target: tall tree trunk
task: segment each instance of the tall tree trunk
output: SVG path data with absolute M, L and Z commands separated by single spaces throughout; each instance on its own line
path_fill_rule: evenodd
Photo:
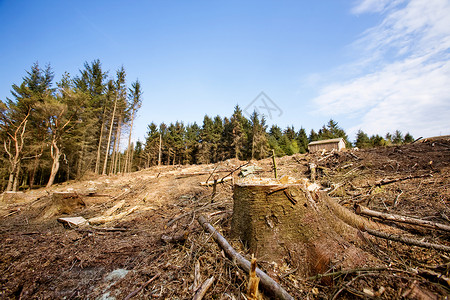
M 112 174 L 116 174 L 118 171 L 118 166 L 120 151 L 120 144 L 121 134 L 122 120 L 122 115 L 120 115 L 117 127 L 116 140 L 115 138 L 113 157 L 114 155 L 113 163 Z
M 158 166 L 162 165 L 161 164 L 161 158 L 162 152 L 161 154 L 162 150 L 161 152 L 162 148 L 162 136 L 160 132 L 159 139 L 159 146 L 158 161 Z
M 21 161 L 19 160 L 16 170 L 15 174 L 14 179 L 12 190 L 12 191 L 16 192 L 17 190 L 18 183 L 21 167 Z
M 102 175 L 106 175 L 106 173 L 108 158 L 111 140 L 112 133 L 113 129 L 115 115 L 117 104 L 117 95 L 116 95 L 114 103 L 113 113 L 111 118 L 111 122 L 109 132 L 107 145 L 105 153 L 105 158 L 102 173 Z
M 86 136 L 84 132 L 83 137 L 83 139 L 81 145 L 81 149 L 77 152 L 79 152 L 78 156 L 79 156 L 78 160 L 77 169 L 77 174 L 76 176 L 78 179 L 81 178 L 82 174 L 83 167 L 85 158 L 86 148 Z
M 48 182 L 46 186 L 47 188 L 52 186 L 54 182 L 56 175 L 59 169 L 60 163 L 59 161 L 61 154 L 60 150 L 55 139 L 52 140 L 51 149 L 51 156 L 53 160 L 53 162 L 50 177 Z
M 135 110 L 133 107 L 131 122 L 129 136 L 128 141 L 128 145 L 124 169 L 124 173 L 126 173 L 130 172 L 131 168 L 130 154 L 131 148 L 131 141 L 133 125 L 134 121 L 135 114 Z
M 106 106 L 105 104 L 104 108 L 102 120 L 101 124 L 101 128 L 98 146 L 97 153 L 97 155 L 95 167 L 95 172 L 96 174 L 100 174 L 99 171 L 100 173 L 101 154 L 101 147 L 103 139 L 104 128 L 105 124 L 106 112 Z

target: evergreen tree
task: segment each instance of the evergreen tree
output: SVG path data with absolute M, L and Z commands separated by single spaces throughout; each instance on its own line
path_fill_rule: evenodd
M 404 137 L 403 143 L 406 144 L 412 143 L 414 140 L 413 136 L 408 132 L 407 132 Z
M 299 150 L 299 153 L 306 153 L 308 149 L 308 143 L 309 145 L 308 137 L 307 137 L 305 129 L 302 127 L 299 131 L 297 135 L 297 142 Z
M 231 135 L 232 137 L 232 144 L 231 142 L 232 150 L 232 157 L 238 159 L 242 159 L 246 158 L 245 155 L 245 145 L 247 142 L 247 136 L 246 127 L 248 120 L 242 115 L 242 111 L 238 105 L 236 105 L 233 114 L 230 119 L 232 131 Z
M 314 141 L 318 141 L 319 139 L 319 135 L 313 130 L 315 129 L 311 129 L 308 139 L 310 143 Z
M 266 131 L 267 125 L 264 123 L 266 122 L 264 116 L 262 116 L 260 121 L 258 113 L 254 111 L 250 118 L 251 126 L 251 131 L 249 137 L 249 141 L 251 141 L 251 159 L 262 159 L 267 157 L 269 146 L 267 139 L 267 135 Z
M 372 135 L 370 138 L 370 144 L 373 146 L 371 147 L 386 146 L 387 144 L 387 143 L 385 139 L 379 135 L 378 134 L 376 135 Z
M 133 160 L 131 154 L 133 147 L 131 147 L 131 141 L 133 125 L 135 117 L 137 110 L 141 107 L 142 101 L 142 93 L 141 86 L 139 80 L 132 83 L 132 88 L 129 89 L 129 96 L 128 94 L 129 102 L 129 106 L 131 110 L 131 121 L 129 134 L 128 145 L 125 163 L 124 172 L 130 172 L 132 167 L 131 165 Z
M 396 145 L 399 145 L 403 143 L 403 141 L 404 141 L 402 132 L 400 130 L 396 130 L 392 137 L 392 143 Z
M 363 130 L 358 130 L 355 143 L 355 146 L 361 149 L 370 147 L 371 146 L 371 142 L 367 134 L 362 131 Z

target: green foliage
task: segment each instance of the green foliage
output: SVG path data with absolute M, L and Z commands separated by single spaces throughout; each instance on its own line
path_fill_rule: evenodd
M 355 143 L 355 146 L 361 149 L 371 147 L 371 142 L 367 134 L 361 130 L 358 130 Z

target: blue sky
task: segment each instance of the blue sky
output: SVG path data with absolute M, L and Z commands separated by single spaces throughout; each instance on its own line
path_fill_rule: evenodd
M 317 130 L 331 118 L 339 122 L 353 140 L 359 128 L 370 134 L 392 132 L 398 129 L 405 133 L 409 131 L 414 137 L 450 134 L 450 0 L 399 0 L 249 1 L 42 1 L 0 0 L 0 100 L 9 97 L 12 83 L 19 83 L 34 62 L 44 65 L 50 62 L 58 81 L 64 71 L 76 76 L 84 63 L 98 58 L 112 77 L 122 64 L 127 72 L 128 85 L 139 77 L 143 87 L 143 104 L 136 122 L 133 138 L 143 140 L 149 123 L 184 121 L 202 123 L 204 114 L 230 116 L 237 103 L 244 109 L 263 91 L 282 113 L 272 114 L 272 119 L 262 107 L 259 112 L 267 114 L 269 124 Z M 260 98 L 248 108 L 263 106 Z

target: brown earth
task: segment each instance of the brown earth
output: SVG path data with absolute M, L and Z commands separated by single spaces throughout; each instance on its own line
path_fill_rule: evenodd
M 4 193 L 0 203 L 0 294 L 2 299 L 123 299 L 156 275 L 155 279 L 132 299 L 192 299 L 194 291 L 194 269 L 197 261 L 200 265 L 201 283 L 212 276 L 216 279 L 204 298 L 208 299 L 244 299 L 248 276 L 230 260 L 208 234 L 203 231 L 196 220 L 199 214 L 206 216 L 212 225 L 221 232 L 240 253 L 250 259 L 250 254 L 240 241 L 231 237 L 230 231 L 233 202 L 233 186 L 231 182 L 221 183 L 211 204 L 212 187 L 200 186 L 217 165 L 155 167 L 135 173 L 115 176 L 94 176 L 83 181 L 56 185 L 50 189 L 42 189 L 17 193 Z M 297 155 L 277 159 L 279 176 L 286 175 L 297 178 L 309 177 L 309 163 L 317 164 L 317 181 L 337 201 L 351 211 L 355 202 L 375 210 L 416 217 L 450 225 L 450 140 L 439 139 L 402 146 L 334 153 Z M 445 298 L 449 292 L 450 253 L 412 246 L 373 237 L 360 231 L 351 242 L 376 258 L 381 264 L 376 268 L 347 272 L 337 269 L 321 271 L 325 273 L 340 272 L 326 281 L 308 278 L 300 272 L 299 259 L 288 257 L 278 264 L 266 257 L 258 261 L 258 265 L 285 288 L 294 298 L 339 299 L 367 298 L 398 299 L 426 299 Z M 398 225 L 385 223 L 403 231 L 403 235 L 426 241 L 450 246 L 449 234 L 442 231 L 423 229 L 410 225 Z M 93 221 L 96 225 L 68 228 L 57 222 L 57 217 L 80 216 Z M 56 205 L 51 195 L 55 192 L 77 193 L 78 197 L 70 207 Z M 229 160 L 220 164 L 216 170 L 221 177 L 244 163 L 236 160 Z M 251 163 L 263 168 L 257 176 L 272 177 L 271 158 Z

